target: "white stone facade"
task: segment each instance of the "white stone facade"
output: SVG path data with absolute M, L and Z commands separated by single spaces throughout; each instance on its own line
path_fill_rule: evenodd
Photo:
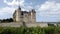
M 20 22 L 31 23 L 36 23 L 36 13 L 34 9 L 33 9 L 30 11 L 22 11 L 20 7 L 16 10 L 15 11 L 13 15 L 13 18 L 14 22 Z

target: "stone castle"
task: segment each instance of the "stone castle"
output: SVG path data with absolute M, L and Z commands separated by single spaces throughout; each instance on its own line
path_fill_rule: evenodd
M 48 27 L 48 23 L 44 22 L 36 22 L 36 12 L 33 8 L 31 11 L 22 11 L 20 7 L 20 5 L 16 11 L 15 9 L 15 12 L 13 14 L 13 21 L 15 22 L 7 23 L 0 23 L 0 27 L 16 27 L 25 26 L 26 25 L 28 27 L 34 27 L 38 26 L 43 27 Z M 56 23 L 55 25 L 57 25 Z M 58 25 L 60 25 L 59 23 Z
M 35 23 L 36 21 L 36 13 L 34 9 L 33 9 L 30 11 L 22 11 L 20 7 L 20 5 L 17 10 L 16 9 L 13 15 L 13 18 L 14 22 L 20 22 L 31 23 Z

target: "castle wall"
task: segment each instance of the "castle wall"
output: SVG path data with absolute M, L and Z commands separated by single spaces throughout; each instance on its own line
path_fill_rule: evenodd
M 23 15 L 23 21 L 26 23 L 28 23 L 29 20 L 27 19 L 29 19 L 28 14 L 29 13 L 27 13 Z
M 29 13 L 28 16 L 29 20 L 28 18 L 29 23 L 33 23 L 31 21 L 31 13 Z
M 0 27 L 18 27 L 23 26 L 23 23 L 20 23 L 12 22 L 10 23 L 0 23 Z M 28 27 L 38 27 L 36 26 L 44 27 L 48 27 L 48 24 L 46 23 L 26 23 L 24 24 Z

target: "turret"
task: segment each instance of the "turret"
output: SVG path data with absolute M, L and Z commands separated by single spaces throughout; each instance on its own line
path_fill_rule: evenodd
M 16 9 L 14 15 L 15 15 L 14 19 L 15 17 L 14 21 L 19 22 L 20 22 L 20 20 L 21 10 L 20 5 L 17 10 Z
M 21 7 L 19 5 L 18 10 L 21 10 Z
M 31 12 L 31 21 L 32 23 L 36 22 L 36 13 L 34 9 L 32 9 Z

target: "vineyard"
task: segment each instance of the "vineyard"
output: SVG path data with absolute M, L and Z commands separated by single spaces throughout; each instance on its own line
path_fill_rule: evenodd
M 41 28 L 42 27 L 36 26 L 38 27 L 16 27 L 18 28 L 14 27 L 0 27 L 0 34 L 60 34 L 60 27 L 58 26 L 59 27 L 54 26 L 50 26 Z

